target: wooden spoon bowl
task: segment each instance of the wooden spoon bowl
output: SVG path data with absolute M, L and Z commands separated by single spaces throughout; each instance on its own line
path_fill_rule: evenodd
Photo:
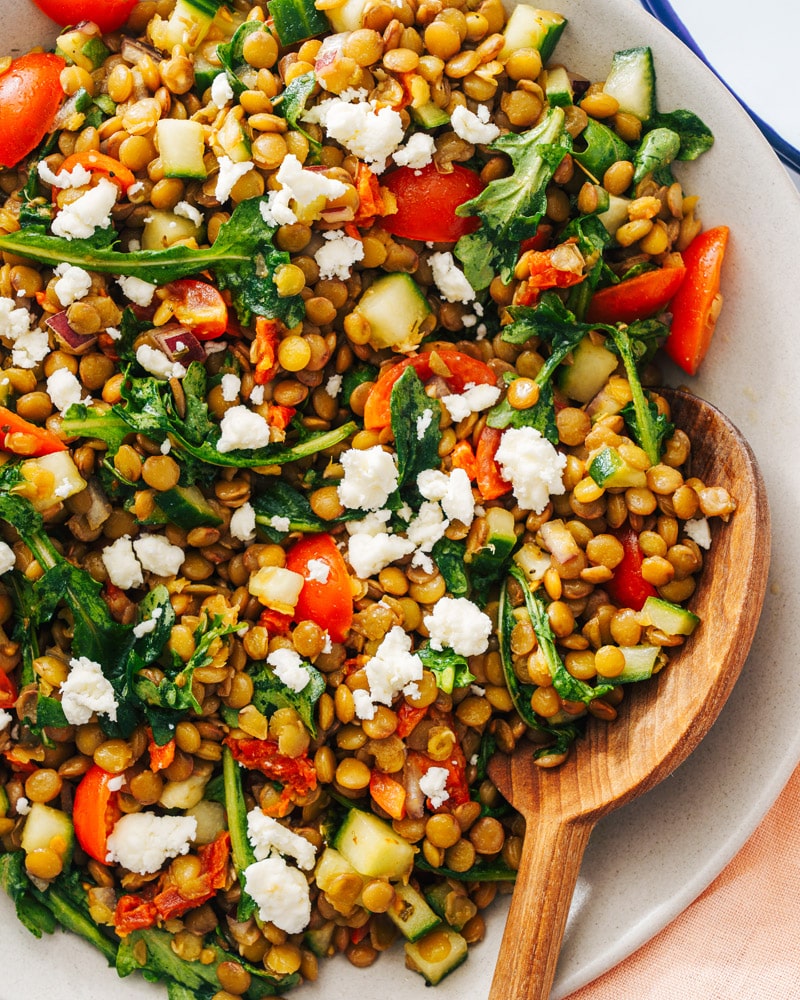
M 752 451 L 742 435 L 719 410 L 695 396 L 677 390 L 664 390 L 674 421 L 692 440 L 691 474 L 707 483 L 725 486 L 737 501 L 737 510 L 727 524 L 717 523 L 712 527 L 712 545 L 690 607 L 701 619 L 701 626 L 653 681 L 629 686 L 615 722 L 607 724 L 589 720 L 585 738 L 578 742 L 565 764 L 554 770 L 538 768 L 532 761 L 533 746 L 522 742 L 511 757 L 496 754 L 488 771 L 501 792 L 526 819 L 526 834 L 521 862 L 489 1000 L 545 1000 L 549 996 L 579 868 L 591 831 L 601 817 L 652 787 L 673 771 L 694 749 L 712 725 L 731 692 L 744 663 L 756 629 L 766 587 L 769 560 L 770 522 L 765 486 Z

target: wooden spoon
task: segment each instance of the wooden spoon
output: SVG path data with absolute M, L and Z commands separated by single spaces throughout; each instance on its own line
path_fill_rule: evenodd
M 727 524 L 715 523 L 701 581 L 689 604 L 703 622 L 684 647 L 652 681 L 628 687 L 616 721 L 608 724 L 590 720 L 585 738 L 578 742 L 564 766 L 550 770 L 533 765 L 531 744 L 521 742 L 511 757 L 496 754 L 488 771 L 502 793 L 526 819 L 526 835 L 518 874 L 489 1000 L 545 1000 L 549 996 L 580 865 L 591 831 L 601 817 L 659 783 L 687 757 L 710 728 L 734 686 L 752 642 L 765 593 L 769 561 L 770 519 L 765 487 L 753 453 L 740 433 L 721 412 L 705 401 L 681 391 L 665 390 L 674 421 L 692 440 L 691 474 L 710 484 L 725 486 L 737 501 L 737 509 Z

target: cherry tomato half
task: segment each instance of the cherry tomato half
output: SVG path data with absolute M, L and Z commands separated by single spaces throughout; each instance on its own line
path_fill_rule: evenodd
M 476 231 L 481 223 L 475 216 L 462 217 L 455 215 L 455 209 L 461 204 L 475 197 L 483 190 L 484 184 L 475 172 L 455 164 L 452 173 L 440 173 L 432 163 L 420 169 L 401 167 L 381 179 L 382 185 L 394 194 L 397 201 L 397 212 L 383 218 L 382 225 L 391 234 L 410 239 L 437 242 L 455 242 L 462 236 Z
M 13 679 L 4 672 L 0 670 L 0 709 L 9 709 L 15 704 L 18 697 L 18 691 Z
M 306 536 L 294 544 L 287 554 L 286 568 L 302 575 L 305 579 L 294 613 L 295 621 L 311 620 L 327 631 L 333 642 L 342 642 L 349 632 L 353 615 L 353 605 L 349 575 L 343 558 L 330 535 L 322 533 Z
M 116 776 L 104 770 L 97 765 L 93 765 L 82 779 L 76 789 L 73 804 L 73 820 L 76 837 L 82 849 L 91 857 L 105 865 L 108 852 L 107 840 L 122 812 L 118 803 L 118 792 L 111 789 L 108 785 Z
M 0 165 L 8 167 L 16 165 L 40 143 L 50 128 L 64 96 L 60 81 L 60 74 L 66 64 L 61 57 L 48 53 L 29 53 L 15 60 L 6 73 L 0 76 Z
M 34 0 L 35 4 L 49 17 L 61 26 L 74 25 L 86 20 L 95 22 L 103 33 L 114 31 L 126 22 L 137 0 Z
M 220 292 L 211 284 L 195 279 L 186 278 L 174 281 L 165 286 L 159 293 L 164 302 L 168 303 L 176 320 L 192 331 L 195 337 L 200 340 L 212 339 L 220 336 L 226 331 L 228 323 L 228 311 L 227 306 Z

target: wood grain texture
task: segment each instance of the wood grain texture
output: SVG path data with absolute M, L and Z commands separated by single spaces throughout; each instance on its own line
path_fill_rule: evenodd
M 662 391 L 672 407 L 673 420 L 692 440 L 691 474 L 711 485 L 724 485 L 737 500 L 737 510 L 728 523 L 712 521 L 712 540 L 698 588 L 688 605 L 702 620 L 697 631 L 654 680 L 629 687 L 614 724 L 589 722 L 586 735 L 559 769 L 549 770 L 534 766 L 531 745 L 521 744 L 510 759 L 499 754 L 490 762 L 489 773 L 503 794 L 526 819 L 526 836 L 521 863 L 489 1000 L 545 1000 L 549 996 L 569 908 L 585 848 L 594 826 L 602 816 L 657 784 L 690 754 L 713 724 L 739 676 L 755 634 L 767 583 L 770 545 L 770 518 L 765 486 L 752 450 L 737 429 L 716 408 L 692 395 L 675 390 Z

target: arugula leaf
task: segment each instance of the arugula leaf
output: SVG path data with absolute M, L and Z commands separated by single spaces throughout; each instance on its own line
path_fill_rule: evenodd
M 260 212 L 261 199 L 254 198 L 239 203 L 228 221 L 221 226 L 214 244 L 203 249 L 177 245 L 159 250 L 120 251 L 109 248 L 108 241 L 117 239 L 113 229 L 97 230 L 91 240 L 67 239 L 26 230 L 0 236 L 0 249 L 54 267 L 63 262 L 98 272 L 138 277 L 159 286 L 207 270 L 213 272 L 220 289 L 230 289 L 240 322 L 247 324 L 253 314 L 280 319 L 289 327 L 295 326 L 304 316 L 305 308 L 301 296 L 280 297 L 273 280 L 276 269 L 290 263 L 289 255 L 275 248 L 272 239 L 276 230 L 266 224 Z
M 390 402 L 392 431 L 394 436 L 398 471 L 398 489 L 402 498 L 414 507 L 419 506 L 423 499 L 417 487 L 416 480 L 421 471 L 438 468 L 440 460 L 438 450 L 441 439 L 439 424 L 442 404 L 426 395 L 423 383 L 412 367 L 408 366 L 392 388 Z
M 35 169 L 31 169 L 26 182 L 20 193 L 22 202 L 19 214 L 19 223 L 22 228 L 29 226 L 41 227 L 49 224 L 52 214 L 52 204 L 50 200 L 45 198 L 41 191 L 38 173 Z
M 675 159 L 682 161 L 694 160 L 712 147 L 714 140 L 714 135 L 701 119 L 693 112 L 683 109 L 679 109 L 668 113 L 658 113 L 651 117 L 646 124 L 645 128 L 648 133 L 651 129 L 666 128 L 678 134 L 680 141 L 680 147 Z
M 636 185 L 651 173 L 658 175 L 665 170 L 676 156 L 680 147 L 680 136 L 669 128 L 658 128 L 650 131 L 644 136 L 639 147 L 634 155 L 633 162 L 635 169 L 632 182 Z
M 510 283 L 519 253 L 519 243 L 534 231 L 546 210 L 546 188 L 559 164 L 572 147 L 571 137 L 564 127 L 564 111 L 558 107 L 550 108 L 538 125 L 526 132 L 519 134 L 510 133 L 499 137 L 489 147 L 492 151 L 508 154 L 515 169 L 510 176 L 491 181 L 479 195 L 458 207 L 455 213 L 460 216 L 478 216 L 483 225 L 477 232 L 461 238 L 456 245 L 455 253 L 465 266 L 465 274 L 476 291 L 488 287 L 494 273 L 499 272 L 503 282 Z
M 464 542 L 450 539 L 443 535 L 432 547 L 431 555 L 445 581 L 448 592 L 455 597 L 467 596 L 470 589 L 470 581 L 466 571 L 464 560 L 466 547 Z
M 0 886 L 8 895 L 15 904 L 17 919 L 37 938 L 41 938 L 43 934 L 52 934 L 58 925 L 50 909 L 38 900 L 35 894 L 35 888 L 27 876 L 25 869 L 25 854 L 23 850 L 0 855 Z
M 317 736 L 314 717 L 315 706 L 325 690 L 326 683 L 323 674 L 309 663 L 304 662 L 303 667 L 309 672 L 310 680 L 300 692 L 296 692 L 281 682 L 272 669 L 263 662 L 254 665 L 255 669 L 250 671 L 254 686 L 252 702 L 258 710 L 269 718 L 277 708 L 290 707 L 296 711 L 313 737 Z
M 313 511 L 307 497 L 281 478 L 269 479 L 262 492 L 251 500 L 256 514 L 256 522 L 260 530 L 270 541 L 279 542 L 291 532 L 313 533 L 330 530 L 332 525 L 362 518 L 366 513 L 357 509 L 347 510 L 342 516 L 329 520 L 321 519 Z M 276 529 L 272 523 L 272 517 L 289 517 L 289 526 L 287 531 Z
M 300 132 L 307 140 L 314 157 L 318 156 L 322 144 L 302 127 L 302 117 L 306 110 L 306 104 L 316 88 L 317 82 L 314 72 L 308 72 L 293 79 L 274 103 L 274 112 L 286 119 L 291 129 Z
M 633 150 L 612 129 L 593 118 L 589 118 L 587 124 L 580 134 L 580 144 L 582 148 L 573 149 L 572 157 L 595 181 L 599 183 L 608 167 L 619 160 L 630 161 L 633 156 Z
M 433 649 L 426 643 L 416 652 L 424 666 L 434 674 L 438 688 L 448 695 L 456 688 L 466 687 L 476 679 L 470 671 L 468 663 L 465 657 L 448 648 L 438 651 Z
M 230 41 L 226 43 L 219 43 L 216 47 L 216 54 L 225 71 L 229 83 L 235 95 L 240 96 L 248 87 L 238 75 L 250 68 L 243 55 L 243 49 L 245 40 L 252 32 L 262 30 L 263 26 L 262 22 L 254 20 L 244 22 L 237 28 Z

